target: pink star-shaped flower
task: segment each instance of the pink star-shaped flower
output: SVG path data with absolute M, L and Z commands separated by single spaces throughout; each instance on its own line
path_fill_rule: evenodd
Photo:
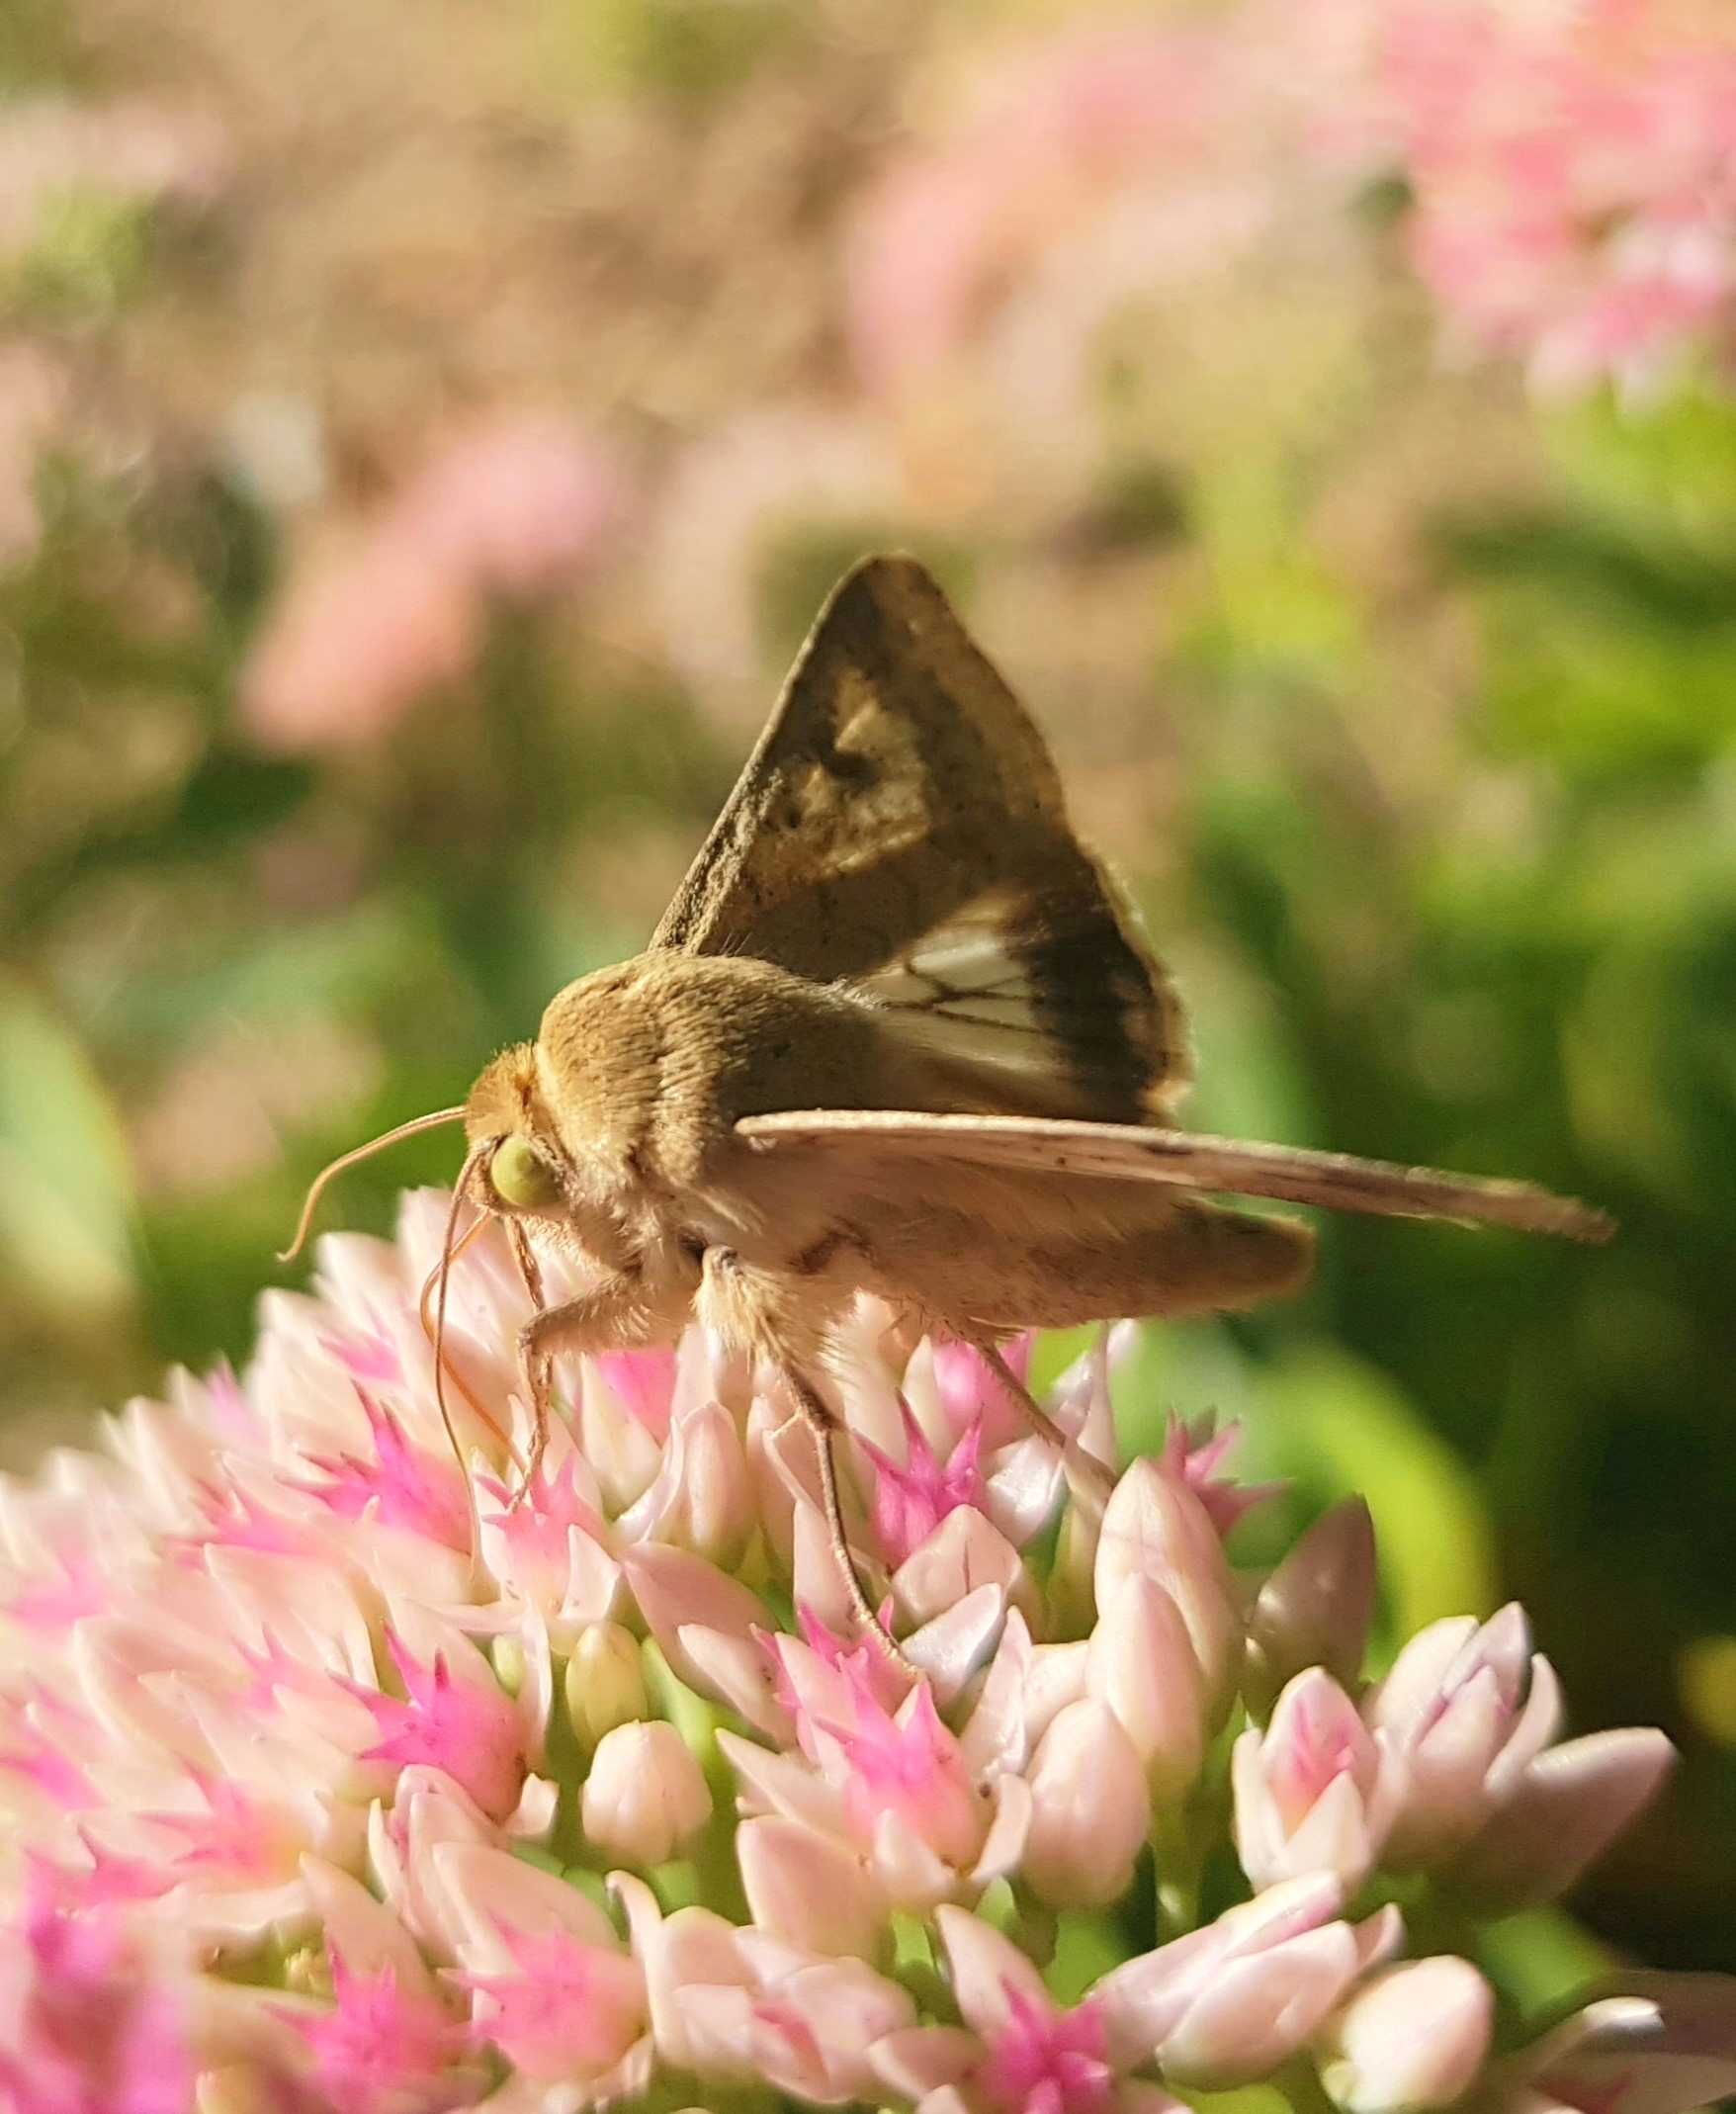
M 405 1766 L 421 1763 L 443 1770 L 490 1815 L 500 1819 L 512 1811 L 521 1792 L 526 1768 L 523 1722 L 512 1700 L 492 1684 L 454 1677 L 443 1652 L 436 1655 L 431 1669 L 414 1661 L 388 1628 L 387 1646 L 408 1696 L 402 1702 L 347 1681 L 342 1686 L 368 1706 L 385 1737 L 361 1758 Z
M 480 1996 L 474 2029 L 478 2038 L 491 2042 L 514 2068 L 531 2077 L 550 2080 L 599 2074 L 619 2062 L 643 2030 L 647 2012 L 643 1970 L 628 1956 L 583 1943 L 569 1932 L 556 1927 L 536 1935 L 497 1925 L 513 1964 L 513 1972 L 453 1974 L 451 1980 Z
M 906 1458 L 902 1465 L 864 1439 L 861 1443 L 876 1466 L 876 1481 L 872 1511 L 874 1529 L 887 1561 L 895 1568 L 906 1560 L 949 1514 L 963 1506 L 982 1506 L 984 1487 L 978 1464 L 983 1433 L 983 1416 L 980 1410 L 972 1419 L 943 1465 L 909 1407 L 901 1398 L 900 1406 L 907 1442 Z
M 1068 2012 L 1046 2007 L 1009 1982 L 1005 1986 L 1006 2018 L 992 2038 L 974 2081 L 995 2114 L 1106 2114 L 1114 2098 L 1115 2074 L 1106 2058 L 1106 2036 L 1099 2005 L 1088 2001 Z
M 374 1458 L 358 1453 L 309 1456 L 309 1463 L 329 1479 L 323 1483 L 304 1485 L 340 1518 L 356 1519 L 371 1511 L 385 1525 L 429 1538 L 451 1549 L 468 1550 L 471 1537 L 470 1507 L 465 1478 L 455 1461 L 431 1454 L 408 1441 L 398 1420 L 358 1389 L 374 1442 Z
M 478 1478 L 477 1490 L 489 1500 L 492 1509 L 483 1516 L 483 1524 L 499 1530 L 504 1538 L 515 1575 L 546 1569 L 565 1572 L 569 1531 L 573 1528 L 600 1541 L 606 1531 L 597 1513 L 578 1494 L 576 1483 L 577 1455 L 569 1453 L 553 1476 L 544 1462 L 521 1499 L 501 1478 L 485 1475 Z
M 1227 1536 L 1240 1519 L 1254 1507 L 1283 1492 L 1282 1483 L 1243 1484 L 1217 1474 L 1236 1444 L 1240 1428 L 1235 1422 L 1219 1431 L 1211 1413 L 1189 1423 L 1171 1413 L 1159 1464 L 1166 1477 L 1190 1489 L 1202 1504 L 1221 1538 Z
M 436 1998 L 399 1987 L 396 1968 L 389 1963 L 370 1974 L 353 1973 L 335 1952 L 331 1961 L 334 2009 L 319 2015 L 295 2014 L 291 2021 L 312 2049 L 325 2100 L 341 2114 L 433 2114 L 463 2099 L 474 2078 L 452 2077 L 452 2068 L 468 2053 L 469 2032 Z

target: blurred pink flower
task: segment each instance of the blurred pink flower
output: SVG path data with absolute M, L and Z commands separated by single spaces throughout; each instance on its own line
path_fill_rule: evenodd
M 1364 76 L 1345 106 L 1329 112 L 1337 146 L 1403 175 L 1415 199 L 1411 235 L 1415 259 L 1457 333 L 1474 344 L 1519 352 L 1539 389 L 1572 389 L 1607 376 L 1628 387 L 1652 386 L 1697 346 L 1728 362 L 1736 318 L 1736 23 L 1727 9 L 1692 0 L 1591 0 L 1527 7 L 1477 0 L 1405 0 L 1362 11 Z
M 979 71 L 973 103 L 936 142 L 896 160 L 860 208 L 850 253 L 851 341 L 857 368 L 871 393 L 899 394 L 932 376 L 958 355 L 998 304 L 1039 278 L 1047 254 L 1064 250 L 1120 198 L 1163 175 L 1173 190 L 1198 189 L 1230 104 L 1238 65 L 1235 43 L 1208 27 L 1131 22 L 1078 26 L 1007 52 L 998 66 Z M 1160 275 L 1169 230 L 1155 212 L 1147 220 L 1146 269 Z M 1220 240 L 1235 240 L 1234 213 L 1219 229 Z
M 332 1957 L 332 2008 L 295 2015 L 294 2023 L 311 2050 L 323 2096 L 344 2114 L 443 2114 L 465 2094 L 465 2079 L 453 2073 L 468 2052 L 469 2036 L 463 2023 L 427 1986 L 400 1988 L 398 1967 L 389 1962 L 363 1974 L 350 1970 L 340 1951 Z
M 267 747 L 285 749 L 365 744 L 384 735 L 420 696 L 467 673 L 480 652 L 490 602 L 528 599 L 551 590 L 597 559 L 620 512 L 624 487 L 617 464 L 594 438 L 561 419 L 503 414 L 438 453 L 374 521 L 308 562 L 290 586 L 254 647 L 242 685 L 242 710 L 251 732 Z
M 170 1983 L 153 1979 L 139 1947 L 119 1917 L 92 1906 L 72 1875 L 34 1857 L 28 1864 L 23 1914 L 0 1953 L 0 2096 L 16 2114 L 183 2114 L 191 2098 L 194 2072 L 184 2012 Z
M 1654 387 L 1701 350 L 1727 368 L 1736 345 L 1736 20 L 1712 0 L 1246 0 L 1204 22 L 1073 27 L 1010 51 L 949 127 L 892 163 L 859 212 L 850 258 L 851 350 L 871 396 L 900 400 L 938 389 L 957 418 L 994 394 L 1022 411 L 1027 454 L 1044 417 L 1070 419 L 1076 453 L 1090 339 L 1110 313 L 1152 288 L 1223 267 L 1296 202 L 1340 210 L 1345 185 L 1394 175 L 1407 187 L 1411 250 L 1456 340 L 1519 355 L 1539 391 L 1569 391 L 1607 377 L 1629 390 Z
M 1736 2097 L 1736 1977 L 1632 1973 L 1618 1977 L 1614 1990 L 1590 2002 L 1533 2045 L 1494 2065 L 1479 2096 L 1497 2114 L 1683 2114 Z

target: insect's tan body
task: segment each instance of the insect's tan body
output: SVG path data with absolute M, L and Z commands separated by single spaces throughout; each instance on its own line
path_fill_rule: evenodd
M 1113 881 L 1074 835 L 1044 738 L 919 565 L 882 557 L 850 573 L 825 609 L 734 792 L 644 956 L 572 983 L 550 1004 L 538 1039 L 494 1060 L 462 1109 L 418 1120 L 410 1130 L 463 1114 L 472 1140 L 460 1196 L 506 1218 L 537 1310 L 520 1339 L 542 1440 L 553 1355 L 674 1338 L 692 1313 L 780 1369 L 816 1432 L 824 1500 L 859 1617 L 875 1623 L 847 1554 L 825 1404 L 814 1386 L 842 1312 L 860 1290 L 980 1345 L 1033 1425 L 1060 1441 L 995 1348 L 1009 1329 L 1241 1306 L 1293 1289 L 1307 1277 L 1313 1238 L 1301 1225 L 1216 1207 L 1198 1192 L 1250 1194 L 1357 1210 L 1474 1216 L 1594 1239 L 1610 1230 L 1600 1214 L 1532 1189 L 1187 1134 L 1169 1127 L 1189 1076 L 1180 1003 Z M 560 1246 L 587 1266 L 589 1289 L 563 1305 L 543 1304 L 537 1245 Z
M 537 1042 L 506 1053 L 477 1081 L 467 1117 L 474 1140 L 529 1134 L 561 1173 L 563 1196 L 539 1221 L 601 1274 L 594 1293 L 546 1329 L 548 1345 L 583 1351 L 675 1333 L 692 1310 L 746 1348 L 823 1355 L 826 1328 L 859 1288 L 877 1292 L 915 1318 L 965 1336 L 1245 1303 L 1292 1288 L 1306 1276 L 1313 1242 L 1299 1225 L 1224 1211 L 1143 1182 L 962 1166 L 936 1184 L 909 1166 L 856 1155 L 840 1170 L 813 1151 L 766 1152 L 736 1128 L 742 1117 L 798 1107 L 969 1109 L 969 1084 L 904 1031 L 898 1016 L 850 988 L 822 986 L 753 958 L 652 953 L 573 983 L 550 1005 Z

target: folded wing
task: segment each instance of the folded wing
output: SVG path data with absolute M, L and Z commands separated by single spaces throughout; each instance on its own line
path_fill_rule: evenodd
M 738 1122 L 737 1132 L 761 1151 L 871 1157 L 879 1164 L 955 1165 L 1166 1185 L 1181 1189 L 1279 1199 L 1342 1211 L 1481 1221 L 1592 1243 L 1606 1241 L 1616 1229 L 1608 1214 L 1533 1186 L 1404 1167 L 1345 1155 L 1232 1140 L 1166 1129 L 1041 1118 L 873 1110 L 802 1110 L 749 1116 Z

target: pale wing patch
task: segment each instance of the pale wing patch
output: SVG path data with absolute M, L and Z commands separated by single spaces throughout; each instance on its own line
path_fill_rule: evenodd
M 1092 1021 L 1072 1008 L 1062 1015 L 1040 976 L 1042 927 L 1035 904 L 1016 884 L 1007 884 L 977 898 L 856 986 L 884 1010 L 886 1025 L 906 1049 L 931 1060 L 964 1096 L 976 1092 L 996 1104 L 1007 1097 L 1026 1111 L 1088 1112 L 1092 1098 L 1080 1079 L 1081 1042 L 1093 1042 Z M 1119 1025 L 1117 1000 L 1105 984 L 1097 1000 L 1104 1031 Z
M 883 1005 L 1037 1030 L 1034 988 L 1017 951 L 1020 935 L 1030 928 L 1030 909 L 1019 891 L 1009 885 L 984 895 L 923 935 L 883 968 L 862 981 L 862 988 Z

